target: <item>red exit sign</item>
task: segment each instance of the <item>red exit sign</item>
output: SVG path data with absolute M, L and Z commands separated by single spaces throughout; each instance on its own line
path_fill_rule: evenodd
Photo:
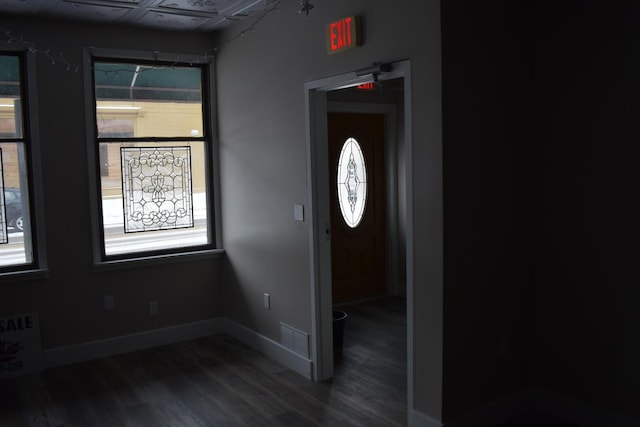
M 357 86 L 357 89 L 360 90 L 367 91 L 371 91 L 375 90 L 375 84 L 373 83 L 362 83 Z
M 356 16 L 350 16 L 331 23 L 327 25 L 327 52 L 331 54 L 347 50 L 361 45 L 360 24 L 360 19 Z

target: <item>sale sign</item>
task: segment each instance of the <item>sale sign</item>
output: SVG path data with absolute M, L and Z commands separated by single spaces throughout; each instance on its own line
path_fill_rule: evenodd
M 28 373 L 40 371 L 43 369 L 43 362 L 38 315 L 37 313 L 24 314 L 0 318 L 0 379 L 12 377 Z

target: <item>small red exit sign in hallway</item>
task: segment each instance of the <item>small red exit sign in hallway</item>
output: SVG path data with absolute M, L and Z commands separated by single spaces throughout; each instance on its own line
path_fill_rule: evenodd
M 357 89 L 360 90 L 367 91 L 371 91 L 375 90 L 375 84 L 373 83 L 362 83 L 357 86 Z
M 331 23 L 327 25 L 327 52 L 331 54 L 350 49 L 361 45 L 360 24 L 360 19 L 356 16 L 350 16 Z

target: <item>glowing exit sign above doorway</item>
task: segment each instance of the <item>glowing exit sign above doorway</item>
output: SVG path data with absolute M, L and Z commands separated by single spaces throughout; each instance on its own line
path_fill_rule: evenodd
M 331 54 L 348 50 L 361 45 L 361 39 L 360 20 L 358 16 L 350 16 L 331 23 L 327 25 L 327 34 L 326 38 L 327 42 L 327 52 Z

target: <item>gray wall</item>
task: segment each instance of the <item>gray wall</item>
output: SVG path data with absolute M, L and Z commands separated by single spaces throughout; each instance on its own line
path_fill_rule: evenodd
M 94 270 L 91 247 L 87 161 L 85 102 L 83 88 L 83 71 L 75 72 L 60 63 L 53 65 L 45 55 L 37 55 L 37 106 L 39 117 L 38 127 L 41 138 L 42 170 L 47 244 L 50 271 L 48 279 L 26 281 L 0 285 L 0 316 L 29 312 L 40 312 L 42 345 L 46 349 L 214 318 L 222 316 L 219 260 L 188 261 L 151 267 L 98 272 Z M 43 52 L 49 48 L 54 59 L 60 55 L 73 64 L 81 65 L 83 47 L 109 48 L 202 54 L 210 47 L 210 36 L 127 29 L 121 26 L 81 25 L 52 20 L 32 20 L 1 16 L 0 27 L 12 31 L 12 35 L 34 43 L 34 47 Z M 103 295 L 114 295 L 115 311 L 104 311 Z M 149 317 L 149 301 L 159 301 L 159 316 Z
M 572 1 L 544 1 L 529 5 L 505 1 L 481 4 L 470 0 L 443 1 L 443 116 L 445 243 L 443 419 L 451 420 L 497 399 L 530 387 L 556 402 L 577 402 L 590 409 L 582 414 L 567 404 L 568 413 L 581 418 L 600 413 L 622 415 L 634 420 L 622 425 L 635 425 L 640 418 L 638 385 L 640 381 L 637 302 L 640 296 L 637 241 L 640 235 L 637 219 L 640 205 L 636 199 L 638 146 L 637 142 L 638 90 L 635 82 L 640 71 L 640 61 L 635 53 L 640 37 L 637 24 L 640 6 L 626 2 Z
M 529 39 L 529 14 L 521 2 L 501 1 L 487 3 L 470 0 L 443 1 L 443 126 L 445 243 L 443 419 L 450 420 L 523 389 L 529 385 L 529 302 L 532 279 L 532 251 L 531 239 L 532 217 L 532 134 L 528 131 L 531 118 L 531 103 L 528 94 L 531 83 Z
M 640 420 L 640 368 L 638 362 L 640 358 L 638 302 L 640 298 L 640 271 L 638 267 L 640 234 L 637 189 L 640 178 L 637 162 L 640 154 L 638 136 L 640 59 L 638 55 L 640 7 L 634 2 L 537 2 L 535 10 L 537 29 L 535 36 L 535 160 L 536 164 L 535 207 L 535 288 L 533 308 L 533 384 L 604 410 L 633 417 L 636 423 Z
M 397 3 L 379 0 L 355 0 L 347 2 L 318 2 L 307 19 L 297 13 L 298 2 L 282 1 L 279 12 L 268 15 L 255 30 L 221 47 L 218 57 L 218 96 L 220 123 L 223 239 L 228 258 L 225 273 L 225 307 L 227 316 L 274 340 L 279 341 L 279 321 L 307 331 L 311 328 L 311 309 L 308 223 L 294 223 L 292 216 L 293 204 L 306 203 L 308 196 L 304 82 L 356 70 L 375 62 L 411 59 L 412 76 L 414 196 L 415 252 L 411 270 L 415 282 L 416 330 L 415 400 L 417 409 L 437 419 L 441 417 L 441 286 L 442 280 L 441 213 L 440 20 L 439 1 L 408 1 L 399 8 Z M 364 16 L 364 46 L 335 56 L 326 54 L 325 24 L 353 14 Z M 271 293 L 272 308 L 269 312 L 262 307 L 263 292 Z M 226 40 L 247 26 L 240 23 L 222 36 Z

